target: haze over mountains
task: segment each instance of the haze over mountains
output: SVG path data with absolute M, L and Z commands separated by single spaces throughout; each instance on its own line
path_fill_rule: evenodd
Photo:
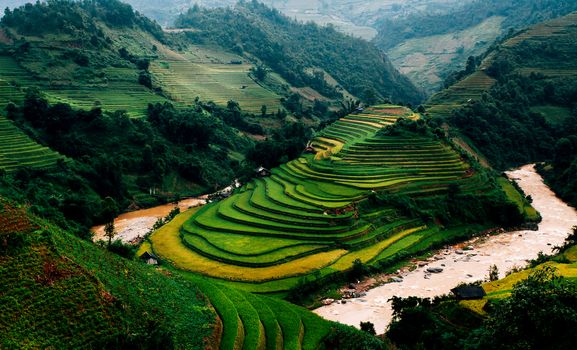
M 312 21 L 321 25 L 333 25 L 339 30 L 351 35 L 369 40 L 387 53 L 396 67 L 410 78 L 414 84 L 429 94 L 441 89 L 445 79 L 452 71 L 464 68 L 467 57 L 481 55 L 497 38 L 506 34 L 509 29 L 521 29 L 538 22 L 564 15 L 577 9 L 577 2 L 562 0 L 481 1 L 469 0 L 412 0 L 362 1 L 342 0 L 312 1 L 290 0 L 264 0 L 263 3 L 279 10 L 289 17 L 305 22 Z M 178 15 L 196 5 L 209 8 L 235 6 L 236 0 L 126 0 L 137 10 L 155 20 L 164 27 L 172 27 Z M 1 7 L 12 7 L 26 3 L 26 0 L 9 0 Z

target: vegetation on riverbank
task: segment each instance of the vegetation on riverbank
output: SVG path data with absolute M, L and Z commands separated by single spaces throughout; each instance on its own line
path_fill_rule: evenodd
M 386 336 L 400 349 L 415 349 L 424 347 L 428 349 L 492 349 L 509 348 L 538 349 L 542 348 L 571 349 L 575 341 L 572 330 L 577 322 L 577 286 L 575 282 L 577 275 L 577 250 L 575 238 L 577 234 L 577 228 L 573 228 L 573 233 L 569 235 L 564 246 L 560 247 L 557 255 L 550 257 L 542 255 L 526 269 L 510 273 L 505 278 L 481 284 L 487 295 L 479 300 L 456 301 L 453 297 L 439 297 L 433 300 L 416 298 L 393 298 L 394 319 L 388 330 Z

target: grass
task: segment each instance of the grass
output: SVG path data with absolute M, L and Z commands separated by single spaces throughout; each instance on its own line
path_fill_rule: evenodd
M 30 138 L 21 130 L 5 117 L 0 114 L 0 168 L 9 173 L 25 167 L 37 169 L 47 169 L 55 167 L 58 161 L 68 161 L 65 157 L 47 147 L 42 146 Z
M 541 217 L 539 214 L 521 194 L 506 178 L 500 178 L 496 179 L 507 196 L 509 200 L 516 204 L 519 209 L 529 221 L 539 221 Z

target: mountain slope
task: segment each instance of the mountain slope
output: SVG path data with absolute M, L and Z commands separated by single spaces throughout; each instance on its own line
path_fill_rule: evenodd
M 379 33 L 372 41 L 389 54 L 396 66 L 405 73 L 420 87 L 432 92 L 443 86 L 442 82 L 452 70 L 460 69 L 468 57 L 482 54 L 499 37 L 503 36 L 511 29 L 521 29 L 539 22 L 565 15 L 577 9 L 577 2 L 562 0 L 554 0 L 540 1 L 534 0 L 510 1 L 475 1 L 454 8 L 446 14 L 414 13 L 406 17 L 395 19 L 385 18 L 376 24 Z
M 240 3 L 233 8 L 208 10 L 194 7 L 176 21 L 176 27 L 194 29 L 187 32 L 189 37 L 198 42 L 218 42 L 221 46 L 232 48 L 238 53 L 244 53 L 255 56 L 262 62 L 277 72 L 290 83 L 297 87 L 309 85 L 325 94 L 339 93 L 339 89 L 330 89 L 323 78 L 323 71 L 335 79 L 345 89 L 369 102 L 373 101 L 377 98 L 388 98 L 393 100 L 417 103 L 422 97 L 409 81 L 395 70 L 387 57 L 365 41 L 346 36 L 329 27 L 320 27 L 311 23 L 300 24 L 258 2 Z M 321 72 L 320 77 L 308 70 Z
M 473 145 L 487 157 L 494 167 L 500 169 L 538 161 L 548 161 L 548 165 L 543 168 L 545 177 L 557 193 L 573 204 L 577 203 L 574 195 L 575 183 L 575 138 L 577 134 L 575 127 L 577 92 L 577 52 L 576 48 L 577 32 L 575 25 L 577 12 L 567 16 L 537 25 L 514 36 L 495 46 L 477 70 L 446 90 L 434 95 L 428 103 L 428 112 L 433 116 L 444 118 L 472 141 Z

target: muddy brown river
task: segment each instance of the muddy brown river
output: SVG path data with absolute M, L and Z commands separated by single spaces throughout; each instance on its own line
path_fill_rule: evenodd
M 175 204 L 173 203 L 125 213 L 117 217 L 114 221 L 115 227 L 117 234 L 113 239 L 119 239 L 124 242 L 127 243 L 136 238 L 144 236 L 153 226 L 158 219 L 167 216 L 175 207 L 179 207 L 182 211 L 194 206 L 203 205 L 206 201 L 207 196 L 201 196 L 201 197 L 185 199 Z M 107 240 L 104 235 L 104 224 L 90 228 L 94 234 L 93 241 Z
M 391 321 L 392 312 L 389 300 L 392 296 L 406 297 L 411 296 L 432 297 L 449 293 L 452 288 L 462 282 L 471 282 L 487 278 L 490 265 L 497 265 L 502 277 L 513 267 L 525 266 L 527 260 L 536 258 L 539 252 L 551 253 L 554 246 L 561 245 L 571 230 L 577 223 L 577 211 L 559 199 L 544 183 L 542 178 L 535 170 L 533 165 L 526 165 L 521 168 L 507 173 L 510 178 L 515 180 L 527 195 L 531 195 L 533 199 L 532 205 L 539 211 L 543 219 L 537 231 L 520 231 L 504 233 L 499 235 L 476 238 L 464 243 L 473 249 L 462 251 L 454 247 L 437 251 L 434 257 L 429 260 L 427 265 L 403 274 L 400 282 L 386 284 L 369 290 L 365 297 L 347 300 L 346 304 L 335 303 L 318 308 L 314 312 L 327 319 L 358 327 L 361 321 L 369 321 L 374 324 L 377 333 L 382 334 Z M 427 268 L 438 267 L 444 269 L 440 274 L 426 274 Z

